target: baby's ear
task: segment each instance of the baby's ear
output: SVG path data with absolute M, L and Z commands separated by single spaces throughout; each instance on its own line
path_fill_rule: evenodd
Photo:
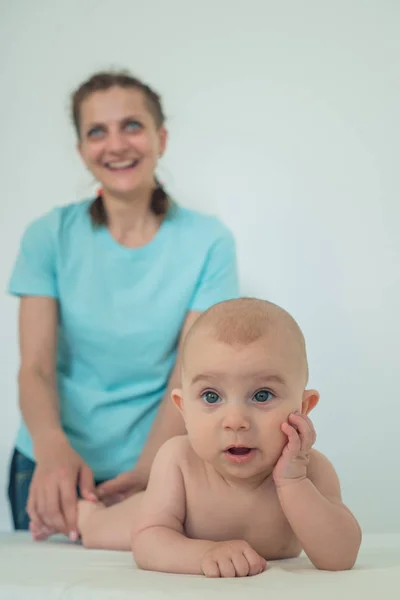
M 303 394 L 302 407 L 302 413 L 308 415 L 311 411 L 317 404 L 320 398 L 319 393 L 315 390 L 305 390 Z
M 171 397 L 174 403 L 181 413 L 182 411 L 183 413 L 183 399 L 182 390 L 179 388 L 174 388 L 171 393 Z

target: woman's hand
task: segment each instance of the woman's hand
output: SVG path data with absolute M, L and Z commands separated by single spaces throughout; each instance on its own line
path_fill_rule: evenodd
M 130 496 L 146 489 L 148 480 L 148 470 L 138 467 L 130 471 L 125 472 L 114 478 L 99 485 L 95 491 L 97 497 L 108 506 L 120 502 Z
M 92 471 L 79 455 L 73 449 L 65 438 L 60 436 L 57 440 L 48 441 L 40 449 L 36 449 L 36 455 L 37 463 L 31 483 L 27 507 L 27 511 L 32 523 L 39 527 L 43 527 L 53 531 L 65 534 L 72 540 L 78 540 L 77 515 L 77 487 L 83 498 L 94 502 L 97 501 Z

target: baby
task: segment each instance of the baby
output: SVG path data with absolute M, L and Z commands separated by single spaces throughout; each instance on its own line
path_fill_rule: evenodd
M 170 439 L 160 449 L 154 461 L 146 491 L 111 507 L 84 501 L 79 502 L 79 529 L 84 545 L 91 548 L 132 549 L 137 565 L 142 569 L 187 574 L 203 574 L 208 577 L 229 577 L 255 575 L 265 570 L 268 560 L 297 557 L 303 549 L 316 568 L 328 570 L 350 570 L 356 561 L 361 541 L 361 530 L 355 518 L 342 501 L 339 480 L 333 467 L 327 458 L 313 448 L 316 437 L 314 428 L 308 416 L 319 400 L 319 392 L 307 389 L 308 371 L 304 338 L 295 320 L 283 309 L 267 301 L 243 298 L 217 304 L 201 315 L 187 335 L 182 354 L 181 389 L 173 390 L 172 399 L 182 413 L 188 434 Z

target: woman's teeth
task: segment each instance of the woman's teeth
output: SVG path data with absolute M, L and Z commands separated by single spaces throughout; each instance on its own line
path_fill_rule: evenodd
M 110 162 L 106 163 L 106 167 L 113 170 L 126 169 L 134 167 L 138 164 L 138 160 L 135 160 L 131 161 L 118 161 Z

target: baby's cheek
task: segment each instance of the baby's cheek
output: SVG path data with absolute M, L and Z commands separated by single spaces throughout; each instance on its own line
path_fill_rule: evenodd
M 271 416 L 271 426 L 273 426 L 274 430 L 277 432 L 281 433 L 281 426 L 283 423 L 288 421 L 288 417 L 291 411 L 290 408 L 286 407 L 280 407 L 279 409 L 275 410 Z
M 186 428 L 191 445 L 195 452 L 202 458 L 207 458 L 208 454 L 215 444 L 213 444 L 213 430 L 201 417 L 197 416 L 195 418 L 186 420 Z
M 272 416 L 270 424 L 270 436 L 271 449 L 279 456 L 287 442 L 287 436 L 283 432 L 281 427 L 283 423 L 288 421 L 288 416 L 290 413 L 286 410 L 279 410 Z

